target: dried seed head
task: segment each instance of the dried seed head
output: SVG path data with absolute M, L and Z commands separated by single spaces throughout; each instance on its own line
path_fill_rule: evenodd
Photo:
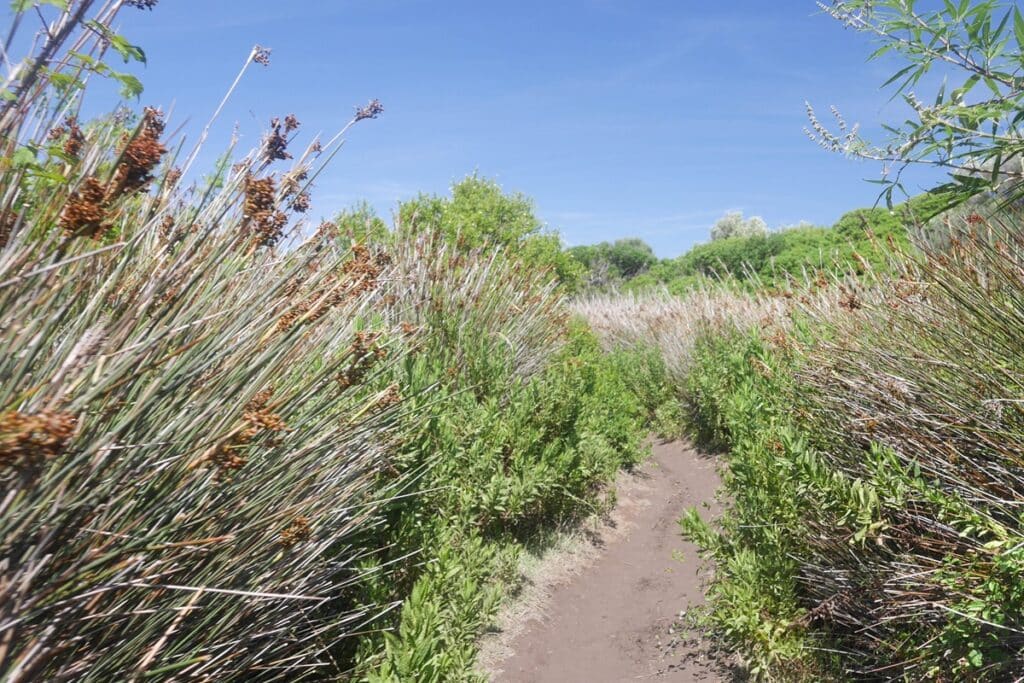
M 12 211 L 4 209 L 0 211 L 0 249 L 4 248 L 8 243 L 13 232 L 15 224 L 17 223 L 17 215 Z
M 263 66 L 270 66 L 270 59 L 271 49 L 258 45 L 253 47 L 252 57 L 252 61 Z
M 839 306 L 845 310 L 852 312 L 863 307 L 863 305 L 855 290 L 844 287 L 843 286 L 841 295 L 838 302 Z
M 77 418 L 72 414 L 45 410 L 38 413 L 30 414 L 17 411 L 10 411 L 0 414 L 0 467 L 22 471 L 34 468 L 64 452 L 77 424 Z
M 124 147 L 120 155 L 120 160 L 111 186 L 108 191 L 111 200 L 122 194 L 128 194 L 145 189 L 153 179 L 152 172 L 167 150 L 158 137 L 164 132 L 163 115 L 158 109 L 146 107 L 139 130 L 134 137 L 125 135 L 123 139 Z
M 66 131 L 66 137 L 62 148 L 65 155 L 76 160 L 79 158 L 85 140 L 83 132 L 79 126 L 75 117 L 70 116 L 64 120 L 64 125 L 60 128 Z
M 276 185 L 273 177 L 257 178 L 249 174 L 245 182 L 245 198 L 243 210 L 243 229 L 246 234 L 252 234 L 256 246 L 267 247 L 274 246 L 283 234 L 288 217 L 276 208 Z
M 401 402 L 402 398 L 397 384 L 390 384 L 378 400 L 375 406 L 376 410 L 381 411 L 385 410 L 394 406 Z
M 377 344 L 381 334 L 364 331 L 360 331 L 355 334 L 353 342 L 349 345 L 348 354 L 349 361 L 347 367 L 336 378 L 340 386 L 344 388 L 358 384 L 379 360 L 386 358 L 388 350 Z
M 106 209 L 106 189 L 102 183 L 94 177 L 87 177 L 79 189 L 72 193 L 66 202 L 60 220 L 60 226 L 71 236 L 84 235 L 94 239 L 99 238 L 105 229 Z
M 372 99 L 366 106 L 357 108 L 354 120 L 357 122 L 366 119 L 374 119 L 383 113 L 384 109 L 381 103 L 378 99 Z
M 299 213 L 304 213 L 308 211 L 311 205 L 311 201 L 309 193 L 305 192 L 301 192 L 292 198 L 289 203 L 289 208 L 293 211 Z
M 288 548 L 307 540 L 312 536 L 312 528 L 309 519 L 304 516 L 298 516 L 281 532 L 280 537 L 281 546 Z
M 257 393 L 246 405 L 243 414 L 243 420 L 246 426 L 228 441 L 214 450 L 209 459 L 218 469 L 218 478 L 222 478 L 244 466 L 248 460 L 242 453 L 256 437 L 269 433 L 285 431 L 287 426 L 281 417 L 267 407 L 273 392 L 273 386 Z
M 268 163 L 278 160 L 287 160 L 293 157 L 287 150 L 288 143 L 287 134 L 288 131 L 283 130 L 280 119 L 274 117 L 270 123 L 270 130 L 264 138 L 263 143 L 263 158 Z
M 182 176 L 182 172 L 180 168 L 172 168 L 166 173 L 164 183 L 165 187 L 174 187 L 180 180 Z

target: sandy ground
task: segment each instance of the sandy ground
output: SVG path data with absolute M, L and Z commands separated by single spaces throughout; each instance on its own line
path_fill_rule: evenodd
M 686 627 L 686 610 L 703 602 L 701 562 L 695 547 L 682 539 L 677 521 L 686 507 L 697 506 L 706 516 L 719 513 L 714 497 L 719 484 L 715 462 L 681 442 L 655 443 L 652 457 L 633 474 L 623 474 L 617 483 L 618 503 L 609 518 L 553 548 L 526 570 L 527 584 L 523 592 L 499 618 L 498 631 L 483 642 L 481 665 L 496 683 L 595 683 L 649 680 L 679 682 L 733 680 L 725 666 L 713 656 L 709 643 Z

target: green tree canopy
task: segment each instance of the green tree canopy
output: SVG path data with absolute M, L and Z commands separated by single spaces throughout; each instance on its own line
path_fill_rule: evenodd
M 452 185 L 450 198 L 423 194 L 399 205 L 396 229 L 401 233 L 415 233 L 428 229 L 437 229 L 448 239 L 467 249 L 495 247 L 503 248 L 512 256 L 531 266 L 550 269 L 567 288 L 572 289 L 577 286 L 585 269 L 565 250 L 558 234 L 545 228 L 535 214 L 532 200 L 519 193 L 505 193 L 497 183 L 474 174 Z

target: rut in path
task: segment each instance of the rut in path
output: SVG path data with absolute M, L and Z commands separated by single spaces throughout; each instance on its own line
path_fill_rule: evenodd
M 715 463 L 682 442 L 656 443 L 651 458 L 634 473 L 621 475 L 618 484 L 618 504 L 610 522 L 598 531 L 589 552 L 569 560 L 581 562 L 575 573 L 550 587 L 541 606 L 522 616 L 497 649 L 499 655 L 486 655 L 496 647 L 484 644 L 485 660 L 493 681 L 500 683 L 611 683 L 649 680 L 678 682 L 731 680 L 724 667 L 711 656 L 708 644 L 687 629 L 681 618 L 686 610 L 703 602 L 701 563 L 695 547 L 682 539 L 677 521 L 686 507 L 697 506 L 705 516 L 719 513 L 714 497 L 719 484 Z

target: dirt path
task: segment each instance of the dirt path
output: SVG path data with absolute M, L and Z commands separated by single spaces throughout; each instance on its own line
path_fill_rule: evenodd
M 610 521 L 592 536 L 590 549 L 569 553 L 569 562 L 580 565 L 570 572 L 563 571 L 546 589 L 534 611 L 520 616 L 518 627 L 511 629 L 500 655 L 487 662 L 493 681 L 500 683 L 610 683 L 647 680 L 679 682 L 728 680 L 703 643 L 680 622 L 687 609 L 703 602 L 697 549 L 682 539 L 677 521 L 685 508 L 695 505 L 717 515 L 714 495 L 719 483 L 714 462 L 679 441 L 654 445 L 652 457 L 634 474 L 621 477 L 618 486 L 618 503 Z

